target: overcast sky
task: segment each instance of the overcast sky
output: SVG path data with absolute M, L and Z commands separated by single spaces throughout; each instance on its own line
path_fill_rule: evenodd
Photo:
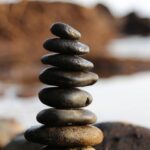
M 99 2 L 104 4 L 108 6 L 111 10 L 114 15 L 119 16 L 125 15 L 127 13 L 133 10 L 137 12 L 138 13 L 140 13 L 138 14 L 142 16 L 149 17 L 150 19 L 150 0 L 60 0 L 58 1 L 74 2 L 82 5 L 89 6 L 89 7 L 94 5 Z M 0 2 L 10 2 L 15 1 L 17 0 L 0 0 Z M 56 0 L 52 0 L 54 1 Z

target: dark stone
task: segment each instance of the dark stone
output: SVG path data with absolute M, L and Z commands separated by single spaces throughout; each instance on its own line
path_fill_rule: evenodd
M 58 127 L 51 127 L 42 126 L 38 127 L 33 127 L 25 132 L 25 136 L 27 140 L 32 141 L 30 142 L 38 143 L 51 146 L 66 147 L 77 147 L 92 146 L 101 143 L 103 139 L 103 133 L 99 129 L 92 126 L 76 126 Z
M 41 101 L 43 103 L 49 106 L 62 109 L 71 108 L 78 108 L 88 106 L 92 101 L 92 97 L 88 92 L 75 88 L 60 88 L 54 87 L 52 88 L 48 88 L 42 89 L 39 93 L 39 98 Z
M 41 150 L 96 150 L 92 147 L 84 147 L 70 148 L 61 148 L 48 146 L 46 146 L 40 149 Z
M 43 145 L 32 143 L 30 142 L 25 139 L 23 134 L 19 134 L 21 135 L 17 135 L 17 137 L 15 137 L 6 147 L 5 146 L 3 150 L 39 150 L 42 146 Z
M 64 39 L 68 39 L 77 40 L 81 38 L 81 36 L 80 32 L 75 29 L 69 25 L 68 24 L 60 23 L 56 23 L 52 25 L 51 29 L 50 29 L 53 34 L 60 37 Z
M 40 81 L 44 83 L 49 85 L 53 85 L 63 87 L 79 87 L 91 85 L 95 83 L 98 79 L 98 78 L 97 74 L 90 72 L 85 72 L 87 71 L 82 72 L 70 71 L 64 71 L 57 68 L 48 68 L 44 70 L 43 70 L 40 75 L 39 77 Z
M 126 16 L 123 21 L 124 23 L 122 27 L 122 32 L 129 35 L 141 35 L 146 36 L 150 35 L 150 19 L 148 18 L 143 18 L 139 17 L 136 13 L 132 12 Z
M 104 138 L 105 136 L 103 143 L 96 146 L 94 147 L 98 150 L 135 150 L 149 150 L 150 148 L 150 130 L 146 128 L 135 126 L 134 126 L 130 124 L 121 123 L 117 122 L 112 123 L 108 122 L 109 123 L 105 122 L 107 123 L 96 124 L 96 126 L 102 130 L 104 134 Z
M 92 63 L 89 61 L 78 56 L 67 55 L 61 54 L 58 54 L 54 55 L 46 55 L 43 57 L 42 58 L 42 63 L 47 64 L 48 64 L 59 67 L 65 70 L 73 70 L 77 71 L 88 70 L 92 69 L 94 67 L 93 63 Z
M 64 39 L 54 38 L 56 39 L 50 39 L 46 40 L 44 44 L 43 43 L 44 48 L 50 51 L 57 52 L 55 53 L 67 54 L 80 55 L 88 53 L 90 51 L 88 46 L 84 44 L 77 41 L 68 40 Z
M 70 109 L 66 110 L 62 109 L 58 109 L 50 108 L 51 109 L 46 109 L 41 111 L 37 116 L 37 121 L 47 126 L 59 126 L 76 125 L 84 125 L 91 124 L 95 123 L 97 119 L 95 115 L 95 114 L 88 110 L 82 109 Z

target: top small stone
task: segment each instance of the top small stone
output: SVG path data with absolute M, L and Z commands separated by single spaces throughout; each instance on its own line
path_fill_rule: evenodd
M 56 23 L 52 25 L 51 29 L 50 29 L 53 34 L 59 37 L 64 39 L 77 40 L 81 38 L 81 36 L 80 32 L 75 29 L 67 24 L 61 23 Z

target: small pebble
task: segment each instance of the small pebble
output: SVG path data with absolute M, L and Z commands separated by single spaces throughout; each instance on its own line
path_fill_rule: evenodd
M 81 38 L 81 36 L 80 32 L 75 29 L 69 25 L 68 24 L 60 23 L 56 23 L 52 25 L 51 29 L 50 29 L 53 34 L 64 39 L 68 39 L 77 40 Z
M 70 109 L 66 110 L 62 109 L 58 109 L 50 108 L 51 109 L 46 109 L 41 111 L 37 116 L 37 121 L 41 123 L 48 126 L 59 126 L 76 125 L 84 125 L 91 124 L 95 123 L 97 119 L 95 115 L 95 114 L 88 110 L 82 109 Z
M 60 68 L 66 70 L 73 70 L 77 71 L 88 70 L 92 69 L 94 67 L 93 63 L 92 63 L 89 61 L 78 56 L 72 55 L 74 56 L 70 55 L 61 54 L 57 54 L 55 55 L 46 55 L 41 59 L 43 64 L 48 64 L 59 67 Z
M 49 85 L 53 85 L 63 87 L 81 87 L 91 85 L 95 83 L 98 79 L 98 78 L 97 74 L 96 74 L 92 72 L 88 72 L 84 71 L 85 72 L 68 71 L 64 71 L 57 68 L 49 68 L 44 70 L 43 70 L 40 75 L 39 77 L 40 81 L 44 83 Z
M 46 40 L 44 44 L 43 43 L 44 48 L 50 51 L 52 51 L 58 53 L 65 54 L 80 55 L 88 53 L 90 51 L 88 46 L 84 44 L 77 41 L 68 40 L 64 39 L 54 38 L 56 39 L 50 39 Z
M 92 103 L 92 97 L 88 92 L 75 88 L 64 88 L 53 87 L 49 88 L 46 88 L 42 89 L 39 93 L 39 98 L 41 102 L 49 106 L 62 109 L 71 108 L 79 108 L 87 106 Z

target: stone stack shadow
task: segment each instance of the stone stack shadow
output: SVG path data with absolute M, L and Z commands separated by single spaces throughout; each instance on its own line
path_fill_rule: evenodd
M 43 110 L 37 115 L 37 119 L 39 123 L 44 124 L 38 127 L 34 127 L 26 131 L 25 134 L 26 139 L 32 142 L 41 144 L 45 146 L 41 150 L 94 150 L 93 146 L 98 144 L 102 142 L 103 138 L 102 131 L 95 127 L 91 125 L 96 122 L 96 118 L 95 114 L 90 111 L 82 108 L 92 104 L 92 96 L 88 93 L 75 87 L 81 87 L 88 86 L 94 84 L 98 80 L 98 76 L 94 73 L 88 71 L 95 66 L 90 62 L 79 56 L 85 54 L 89 52 L 89 47 L 83 43 L 77 42 L 81 38 L 81 34 L 77 30 L 66 24 L 62 23 L 55 23 L 51 28 L 51 32 L 60 38 L 49 39 L 45 41 L 44 45 L 43 45 L 45 49 L 60 54 L 49 54 L 42 57 L 42 63 L 50 65 L 55 67 L 46 68 L 42 71 L 39 77 L 40 81 L 51 86 L 47 88 L 42 89 L 39 93 L 39 98 L 41 102 L 53 108 Z

